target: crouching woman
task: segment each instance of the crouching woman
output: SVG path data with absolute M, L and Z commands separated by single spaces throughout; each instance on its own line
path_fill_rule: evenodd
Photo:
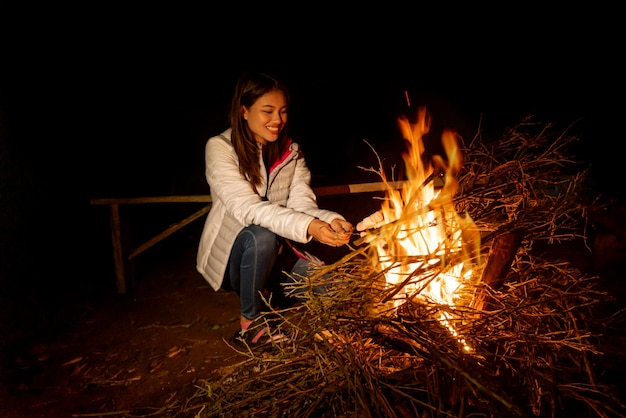
M 205 147 L 205 173 L 212 199 L 212 207 L 206 219 L 197 254 L 197 269 L 216 291 L 222 289 L 236 292 L 241 300 L 240 328 L 235 337 L 249 346 L 265 345 L 283 337 L 268 326 L 255 324 L 264 309 L 262 291 L 270 285 L 269 280 L 280 280 L 271 274 L 278 257 L 281 237 L 301 244 L 314 240 L 335 247 L 349 243 L 353 227 L 343 216 L 333 211 L 320 209 L 310 184 L 311 175 L 299 145 L 290 138 L 287 128 L 289 101 L 289 91 L 282 82 L 266 74 L 249 72 L 243 74 L 237 82 L 229 113 L 229 128 L 208 140 Z M 306 272 L 308 260 L 298 258 L 292 269 L 300 274 Z

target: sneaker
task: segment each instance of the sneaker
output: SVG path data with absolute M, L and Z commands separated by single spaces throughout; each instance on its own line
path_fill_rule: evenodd
M 230 341 L 242 348 L 255 350 L 261 348 L 273 345 L 280 342 L 287 340 L 287 336 L 279 331 L 271 329 L 268 320 L 262 316 L 260 316 L 253 321 L 247 329 L 236 331 Z

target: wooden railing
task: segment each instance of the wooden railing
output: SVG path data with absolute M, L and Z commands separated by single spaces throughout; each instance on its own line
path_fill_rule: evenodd
M 109 205 L 110 228 L 113 252 L 114 270 L 118 294 L 126 294 L 128 286 L 129 263 L 137 256 L 182 228 L 209 212 L 212 203 L 210 195 L 188 195 L 183 196 L 138 197 L 130 198 L 97 198 L 90 201 L 91 205 Z M 120 206 L 132 204 L 151 204 L 154 203 L 209 203 L 184 219 L 169 226 L 164 230 L 130 251 L 125 250 Z M 334 186 L 318 187 L 313 189 L 317 196 L 339 195 L 357 193 L 376 192 L 400 188 L 405 182 L 392 182 L 364 183 Z

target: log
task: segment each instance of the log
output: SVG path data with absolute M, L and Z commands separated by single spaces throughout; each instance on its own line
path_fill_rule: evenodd
M 479 311 L 483 310 L 487 305 L 488 294 L 486 286 L 493 288 L 499 288 L 511 267 L 514 258 L 525 234 L 521 228 L 500 234 L 495 237 L 489 252 L 486 264 L 481 275 L 480 282 L 482 286 L 478 290 L 472 301 L 471 307 Z

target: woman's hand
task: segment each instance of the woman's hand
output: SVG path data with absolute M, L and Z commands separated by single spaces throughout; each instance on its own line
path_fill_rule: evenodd
M 308 228 L 308 233 L 316 240 L 324 244 L 335 247 L 341 246 L 349 243 L 353 229 L 352 223 L 338 219 L 334 219 L 330 224 L 315 218 L 310 224 Z

